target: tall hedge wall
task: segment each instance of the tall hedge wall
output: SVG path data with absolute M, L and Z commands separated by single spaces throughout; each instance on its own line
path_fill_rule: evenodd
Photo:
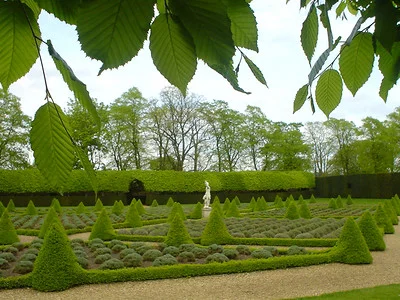
M 188 172 L 134 170 L 130 171 L 101 171 L 97 172 L 99 191 L 110 192 L 128 192 L 130 183 L 135 179 L 142 181 L 146 192 L 203 192 L 205 187 L 204 182 L 206 179 L 210 184 L 212 191 L 274 191 L 294 189 L 302 189 L 313 188 L 315 185 L 314 175 L 310 173 L 295 171 L 288 172 L 272 171 L 268 172 L 254 171 L 230 172 L 223 173 L 213 172 Z M 22 170 L 0 170 L 0 193 L 11 193 L 9 194 L 21 193 L 56 192 L 55 188 L 50 187 L 37 169 Z M 84 192 L 93 191 L 84 171 L 77 170 L 72 172 L 71 177 L 64 188 L 63 192 Z

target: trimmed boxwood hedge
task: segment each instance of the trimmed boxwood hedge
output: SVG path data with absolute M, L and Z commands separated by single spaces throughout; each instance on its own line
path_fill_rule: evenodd
M 212 191 L 271 191 L 280 190 L 313 188 L 315 185 L 315 179 L 312 173 L 296 171 L 253 171 L 231 172 L 188 172 L 166 171 L 134 170 L 129 171 L 98 171 L 97 175 L 99 191 L 110 192 L 128 192 L 130 183 L 135 179 L 142 181 L 147 192 L 204 192 L 204 181 L 207 180 L 210 184 Z M 24 193 L 51 192 L 57 192 L 57 190 L 49 185 L 37 169 L 29 169 L 27 170 L 0 170 L 0 193 L 13 193 L 17 194 Z M 89 192 L 93 190 L 90 184 L 85 172 L 81 170 L 74 170 L 64 188 L 64 192 Z

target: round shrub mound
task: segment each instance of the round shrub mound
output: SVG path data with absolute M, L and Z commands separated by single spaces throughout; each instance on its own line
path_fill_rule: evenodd
M 190 215 L 190 218 L 193 219 L 201 219 L 202 217 L 202 209 L 203 207 L 201 203 L 199 202 L 198 201 Z
M 174 246 L 169 246 L 165 248 L 164 248 L 162 253 L 164 254 L 162 255 L 169 254 L 170 254 L 175 257 L 178 256 L 178 255 L 180 252 L 179 248 L 178 248 Z
M 26 274 L 32 272 L 34 265 L 35 264 L 31 261 L 24 261 L 20 260 L 15 266 L 13 271 L 16 273 L 21 274 Z
M 143 225 L 140 215 L 137 209 L 135 204 L 131 204 L 128 209 L 128 211 L 126 217 L 126 221 L 129 225 L 129 226 L 133 228 L 138 227 L 142 227 Z
M 383 227 L 384 229 L 384 233 L 387 234 L 393 234 L 394 232 L 394 228 L 392 223 L 384 208 L 382 204 L 380 203 L 378 206 L 374 215 L 374 218 L 378 227 Z
M 291 201 L 288 207 L 287 208 L 285 215 L 285 218 L 292 220 L 300 218 L 298 208 L 297 210 L 297 206 L 294 201 Z
M 157 258 L 153 261 L 152 266 L 157 266 L 170 265 L 174 265 L 178 263 L 177 259 L 170 254 L 166 254 L 162 256 Z
M 206 263 L 219 263 L 228 262 L 229 260 L 230 259 L 223 254 L 221 253 L 215 253 L 210 255 L 206 257 Z
M 122 250 L 119 254 L 120 259 L 124 259 L 127 255 L 132 254 L 137 252 L 133 249 L 129 248 L 127 249 Z
M 143 260 L 146 261 L 153 261 L 158 257 L 162 256 L 163 255 L 162 252 L 156 249 L 149 249 L 151 250 L 147 250 L 143 255 Z
M 196 247 L 191 251 L 195 256 L 195 257 L 199 259 L 203 258 L 206 258 L 209 254 L 208 250 L 205 248 L 200 247 Z
M 0 257 L 0 269 L 9 269 L 10 267 L 9 261 L 5 259 Z
M 236 249 L 232 249 L 228 248 L 229 249 L 224 249 L 223 254 L 230 259 L 237 259 L 238 255 L 239 257 L 239 253 Z
M 105 270 L 108 269 L 112 270 L 116 269 L 120 269 L 124 267 L 124 263 L 118 259 L 116 258 L 112 258 L 104 262 L 100 265 L 99 269 Z
M 12 244 L 16 242 L 19 242 L 19 238 L 16 231 L 14 226 L 10 218 L 8 211 L 8 209 L 5 209 L 0 219 L 0 245 L 7 245 Z
M 37 215 L 38 213 L 38 212 L 32 200 L 30 200 L 27 206 L 26 210 L 26 214 L 29 215 Z
M 372 257 L 370 253 L 366 242 L 359 228 L 354 219 L 350 217 L 351 218 L 347 218 L 346 222 L 343 227 L 341 234 L 336 245 L 332 251 L 334 251 L 334 257 L 336 261 L 348 264 L 367 264 L 372 263 Z
M 83 270 L 78 264 L 74 255 L 67 236 L 64 230 L 59 223 L 54 222 L 47 232 L 42 246 L 34 265 L 34 267 L 31 278 L 32 287 L 37 290 L 44 291 L 59 291 L 64 290 L 80 282 Z
M 185 251 L 183 252 L 182 252 L 178 255 L 177 260 L 182 263 L 193 262 L 195 261 L 195 255 L 191 252 Z
M 112 258 L 111 254 L 105 253 L 107 254 L 101 254 L 96 256 L 95 259 L 95 263 L 97 264 L 101 264 L 108 260 Z
M 103 240 L 109 240 L 113 239 L 116 235 L 110 219 L 104 207 L 97 219 L 92 229 L 89 239 L 90 240 L 97 238 L 99 238 Z
M 307 252 L 305 248 L 304 247 L 300 247 L 296 245 L 293 245 L 289 247 L 287 253 L 289 255 L 295 255 L 306 254 Z
M 182 219 L 180 214 L 177 211 L 174 218 L 170 224 L 170 226 L 165 240 L 164 243 L 169 246 L 174 246 L 178 247 L 182 244 L 188 244 L 193 243 L 193 242 Z
M 221 214 L 223 209 L 219 209 L 215 206 L 213 206 L 212 210 L 208 219 L 207 223 L 201 236 L 201 245 L 222 244 L 228 244 L 232 239 L 224 222 L 223 218 Z
M 244 245 L 239 245 L 236 247 L 236 251 L 237 250 L 239 254 L 246 255 L 250 255 L 251 253 L 251 252 L 248 246 Z
M 124 257 L 123 260 L 122 260 L 126 268 L 127 267 L 138 267 L 142 265 L 143 259 L 141 255 L 137 253 L 131 253 Z
M 369 211 L 365 211 L 362 215 L 358 224 L 360 230 L 363 235 L 366 242 L 370 251 L 383 251 L 387 248 L 384 241 L 383 236 L 371 214 Z
M 251 255 L 253 258 L 260 259 L 265 259 L 269 258 L 273 256 L 271 252 L 266 249 L 257 249 L 253 251 L 252 251 Z

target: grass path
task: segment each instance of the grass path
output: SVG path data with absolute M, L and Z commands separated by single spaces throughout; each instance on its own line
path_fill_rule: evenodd
M 43 293 L 30 289 L 0 290 L 0 299 L 39 300 L 68 299 L 81 299 L 102 300 L 106 298 L 117 299 L 210 299 L 280 299 L 312 296 L 321 294 L 396 283 L 400 283 L 400 225 L 395 226 L 396 233 L 391 235 L 385 235 L 387 250 L 383 252 L 373 252 L 374 263 L 369 265 L 355 265 L 335 264 L 321 265 L 306 267 L 238 274 L 223 275 L 152 281 L 115 283 L 111 284 L 78 286 L 62 292 L 52 293 Z

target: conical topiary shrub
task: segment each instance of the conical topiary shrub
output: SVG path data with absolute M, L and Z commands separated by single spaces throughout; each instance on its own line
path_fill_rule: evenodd
M 256 201 L 254 197 L 252 197 L 250 202 L 248 206 L 248 210 L 249 208 L 252 212 L 253 211 L 255 210 L 256 202 Z
M 261 197 L 257 199 L 256 206 L 254 211 L 263 211 L 267 210 L 268 206 L 268 204 L 266 202 L 264 197 Z
M 220 200 L 218 196 L 215 196 L 213 200 L 212 204 L 216 202 L 220 203 Z
M 297 205 L 301 205 L 304 201 L 304 199 L 301 193 L 300 196 L 299 196 Z
M 333 252 L 333 257 L 335 261 L 348 264 L 367 264 L 372 263 L 372 257 L 369 250 L 366 242 L 359 228 L 354 219 L 350 217 L 346 221 L 336 245 L 332 250 Z
M 1 216 L 6 208 L 5 207 L 1 201 L 0 202 L 0 216 Z
M 115 232 L 110 219 L 105 209 L 103 208 L 94 225 L 93 225 L 91 233 L 89 237 L 89 241 L 95 238 L 99 238 L 103 240 L 110 240 L 114 238 L 115 238 Z
M 236 202 L 237 207 L 240 207 L 241 202 L 240 201 L 239 197 L 237 196 L 235 196 L 233 200 L 234 201 Z
M 165 240 L 164 243 L 169 246 L 173 246 L 178 247 L 183 244 L 189 244 L 193 243 L 193 242 L 183 221 L 179 214 L 175 214 L 175 215 L 171 223 Z
M 294 201 L 293 195 L 291 194 L 290 193 L 289 197 L 286 198 L 285 205 L 286 207 L 290 207 L 289 206 L 292 201 Z
M 142 215 L 146 213 L 146 211 L 143 205 L 141 200 L 137 200 L 136 204 L 136 208 L 139 214 Z
M 168 216 L 168 222 L 172 222 L 176 214 L 179 214 L 182 220 L 186 220 L 187 219 L 182 207 L 182 206 L 179 202 L 175 202 Z
M 398 201 L 396 201 L 396 200 L 393 196 L 390 201 L 392 205 L 396 212 L 396 215 L 399 216 L 400 216 L 400 206 Z
M 124 209 L 124 205 L 120 205 L 122 204 L 118 201 L 115 201 L 112 207 L 112 208 L 111 212 L 116 215 L 120 215 L 122 214 Z
M 76 214 L 82 214 L 87 212 L 87 210 L 84 204 L 82 203 L 84 202 L 80 202 L 77 207 L 76 210 Z
M 7 208 L 8 212 L 15 212 L 16 210 L 15 205 L 13 199 L 10 199 L 8 203 Z
M 296 205 L 294 201 L 291 201 L 288 208 L 286 209 L 285 218 L 293 220 L 295 219 L 299 219 L 300 218 L 298 210 Z
M 283 201 L 281 197 L 278 194 L 277 197 L 275 199 L 274 204 L 276 208 L 283 208 L 285 206 Z
M 0 245 L 10 245 L 14 243 L 15 242 L 19 242 L 19 238 L 16 231 L 14 226 L 10 218 L 8 211 L 6 208 L 0 218 Z
M 232 201 L 232 202 L 229 207 L 228 211 L 226 213 L 226 217 L 238 217 L 236 218 L 240 217 L 240 213 L 236 203 L 236 201 Z
M 370 212 L 368 210 L 363 213 L 358 224 L 358 225 L 362 233 L 370 251 L 384 251 L 386 248 L 382 233 L 379 229 L 377 225 Z
M 226 198 L 225 200 L 222 208 L 225 213 L 228 211 L 231 204 L 230 200 L 228 199 L 230 198 Z
M 212 208 L 213 209 L 214 209 L 218 210 L 222 218 L 224 217 L 224 213 L 218 197 L 216 196 L 214 199 L 214 201 L 211 206 Z
M 397 225 L 398 223 L 398 218 L 396 213 L 390 201 L 386 200 L 384 202 L 384 208 L 391 221 L 393 225 Z
M 384 207 L 383 208 L 383 204 L 380 203 L 378 206 L 374 215 L 374 218 L 378 227 L 382 227 L 384 229 L 384 233 L 387 234 L 393 234 L 394 232 L 394 228 L 392 223 L 390 219 L 386 213 Z
M 156 199 L 153 199 L 152 204 L 151 202 L 151 207 L 155 207 L 159 206 L 159 205 Z
M 42 291 L 59 291 L 67 289 L 81 282 L 82 280 L 83 270 L 79 265 L 74 254 L 67 236 L 64 230 L 59 223 L 54 222 L 49 229 L 44 239 L 43 244 L 35 261 L 33 270 L 31 274 L 31 278 L 32 288 Z
M 97 198 L 94 208 L 94 211 L 97 212 L 101 212 L 104 207 L 102 202 L 100 198 Z
M 316 203 L 317 202 L 316 199 L 313 194 L 312 194 L 310 198 L 309 203 Z
M 138 200 L 136 198 L 132 198 L 130 205 L 134 204 L 135 206 Z
M 62 208 L 60 203 L 58 199 L 57 198 L 53 198 L 50 206 L 53 207 L 56 213 L 61 214 L 62 212 Z
M 344 206 L 341 196 L 339 195 L 336 199 L 336 204 L 337 208 L 343 208 Z
M 190 218 L 193 219 L 201 219 L 203 217 L 202 214 L 202 209 L 203 207 L 201 203 L 199 202 L 198 201 L 190 215 Z
M 335 209 L 337 209 L 338 208 L 336 202 L 337 201 L 333 198 L 332 197 L 329 201 L 328 206 L 328 208 Z
M 49 209 L 47 214 L 44 220 L 42 225 L 41 225 L 38 237 L 40 238 L 44 238 L 46 233 L 52 224 L 56 222 L 57 223 L 59 223 L 61 227 L 63 227 L 56 211 L 53 205 Z
M 32 200 L 30 200 L 27 206 L 25 214 L 28 215 L 37 215 L 38 213 L 38 212 Z
M 201 245 L 222 244 L 227 244 L 232 241 L 232 237 L 229 233 L 222 216 L 222 209 L 218 209 L 218 208 L 213 206 L 212 210 L 209 217 L 206 225 L 201 236 Z
M 275 197 L 274 202 L 275 207 L 279 201 L 283 199 L 280 197 L 281 196 L 277 194 Z
M 346 200 L 346 204 L 348 205 L 352 205 L 353 203 L 353 202 L 352 198 L 350 194 L 349 193 Z
M 168 207 L 172 207 L 174 203 L 174 199 L 173 201 L 172 197 L 169 197 L 167 202 L 166 205 Z
M 307 219 L 311 219 L 312 217 L 310 210 L 308 206 L 307 202 L 303 201 L 299 208 L 299 216 L 302 218 Z
M 135 204 L 131 204 L 128 209 L 126 217 L 126 223 L 128 223 L 130 227 L 142 227 L 143 225 L 141 218 L 138 212 Z

